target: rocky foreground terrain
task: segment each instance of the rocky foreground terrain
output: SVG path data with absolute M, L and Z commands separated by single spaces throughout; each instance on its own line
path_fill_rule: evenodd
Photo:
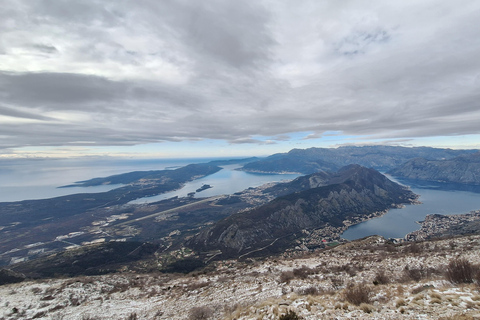
M 0 319 L 231 319 L 298 319 L 356 319 L 480 319 L 480 290 L 478 267 L 480 263 L 480 236 L 473 235 L 464 237 L 399 244 L 393 244 L 380 237 L 375 236 L 292 258 L 280 257 L 257 260 L 249 259 L 240 262 L 233 260 L 216 262 L 205 269 L 188 274 L 138 274 L 127 272 L 109 275 L 32 281 L 0 286 Z

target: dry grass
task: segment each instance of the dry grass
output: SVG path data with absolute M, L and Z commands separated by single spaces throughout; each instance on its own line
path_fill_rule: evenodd
M 352 304 L 357 305 L 357 306 L 363 303 L 367 304 L 370 303 L 371 299 L 372 291 L 370 287 L 368 285 L 364 284 L 357 284 L 353 285 L 349 285 L 344 291 L 343 295 L 345 300 Z
M 406 299 L 400 298 L 398 299 L 397 299 L 395 304 L 397 308 L 402 307 L 407 305 L 407 302 L 404 300 Z
M 370 305 L 371 304 L 362 303 L 359 307 L 363 312 L 367 313 L 371 313 L 376 310 L 375 309 L 374 306 Z

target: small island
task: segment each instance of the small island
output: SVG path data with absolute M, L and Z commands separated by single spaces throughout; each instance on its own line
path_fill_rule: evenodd
M 200 192 L 206 190 L 210 188 L 212 188 L 212 186 L 208 184 L 203 184 L 201 187 L 196 190 L 196 192 Z

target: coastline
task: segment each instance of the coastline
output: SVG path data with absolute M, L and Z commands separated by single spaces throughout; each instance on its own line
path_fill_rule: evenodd
M 457 215 L 447 215 L 431 214 L 427 215 L 423 221 L 419 222 L 421 226 L 420 229 L 410 233 L 405 236 L 405 241 L 419 241 L 442 237 L 449 237 L 480 233 L 479 225 L 480 227 L 480 210 L 475 210 L 468 213 Z

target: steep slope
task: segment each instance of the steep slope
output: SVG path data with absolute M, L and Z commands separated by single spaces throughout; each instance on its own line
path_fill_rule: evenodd
M 388 172 L 391 175 L 405 178 L 430 181 L 450 182 L 454 183 L 471 184 L 480 185 L 480 152 L 469 155 L 464 155 L 448 160 L 428 160 L 421 158 L 412 159 L 401 166 Z
M 416 320 L 420 319 L 469 320 L 477 319 L 480 310 L 479 283 L 473 284 L 453 283 L 447 280 L 444 272 L 450 261 L 460 256 L 473 265 L 480 264 L 480 235 L 458 238 L 394 245 L 379 237 L 371 237 L 317 252 L 286 259 L 277 256 L 248 263 L 231 260 L 215 262 L 201 272 L 186 275 L 174 274 L 127 272 L 97 276 L 87 276 L 30 281 L 0 286 L 0 319 L 63 319 L 74 320 L 97 319 L 163 319 L 176 320 L 195 319 L 226 320 L 277 319 L 291 309 L 303 320 L 334 319 L 359 319 Z M 359 305 L 350 302 L 347 294 L 360 285 L 364 288 L 359 295 L 366 298 L 367 302 Z
M 257 172 L 296 172 L 307 174 L 319 171 L 334 171 L 339 168 L 351 164 L 356 164 L 381 170 L 388 170 L 396 167 L 411 159 L 419 157 L 430 159 L 450 159 L 465 154 L 471 154 L 479 150 L 457 150 L 422 147 L 411 148 L 391 146 L 371 146 L 357 147 L 347 146 L 349 147 L 331 148 L 322 148 L 294 149 L 287 153 L 276 154 L 266 158 L 246 164 L 243 168 L 244 171 Z
M 331 226 L 338 229 L 345 225 L 345 220 L 353 220 L 367 216 L 375 212 L 383 211 L 401 203 L 409 203 L 415 198 L 414 194 L 407 189 L 389 180 L 377 171 L 356 165 L 351 165 L 341 169 L 337 174 L 332 174 L 325 183 L 326 185 L 317 186 L 275 199 L 267 204 L 249 211 L 238 213 L 220 221 L 210 228 L 202 232 L 188 244 L 195 249 L 201 251 L 221 250 L 224 256 L 238 256 L 244 253 L 262 248 L 266 246 L 271 249 L 282 250 L 292 246 L 303 230 L 311 230 Z M 306 181 L 315 175 L 305 177 Z M 271 246 L 274 241 L 276 246 Z

